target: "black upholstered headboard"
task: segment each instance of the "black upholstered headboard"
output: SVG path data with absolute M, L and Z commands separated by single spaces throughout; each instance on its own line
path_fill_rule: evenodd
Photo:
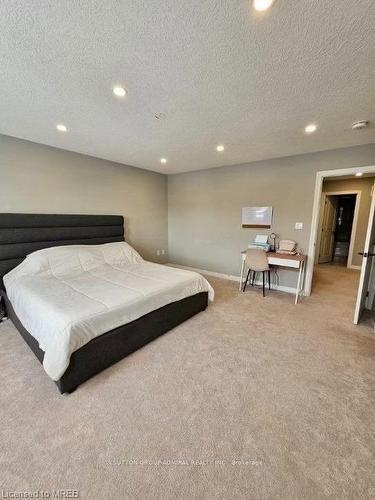
M 0 288 L 3 288 L 2 278 L 8 272 L 22 262 L 27 255 L 37 250 L 54 246 L 84 244 L 100 244 L 124 240 L 124 217 L 116 215 L 79 215 L 27 214 L 0 213 Z

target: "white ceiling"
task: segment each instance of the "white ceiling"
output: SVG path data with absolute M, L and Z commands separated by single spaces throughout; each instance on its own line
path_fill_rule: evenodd
M 249 0 L 89 0 L 58 2 L 54 0 L 0 2 L 0 132 L 29 140 L 165 173 L 174 173 L 366 143 L 375 142 L 375 126 L 363 131 L 353 132 L 350 127 L 353 121 L 363 119 L 375 121 L 375 0 L 277 0 L 271 11 L 262 15 L 254 13 Z M 113 84 L 124 84 L 129 90 L 126 100 L 115 99 L 111 91 Z M 319 124 L 318 132 L 310 137 L 303 134 L 303 127 L 312 121 Z M 55 130 L 56 123 L 65 123 L 70 130 L 65 135 Z M 224 143 L 227 149 L 220 155 L 215 148 L 218 143 Z M 154 114 L 162 112 L 167 116 L 164 120 L 156 120 Z M 165 155 L 168 165 L 161 165 L 158 160 Z

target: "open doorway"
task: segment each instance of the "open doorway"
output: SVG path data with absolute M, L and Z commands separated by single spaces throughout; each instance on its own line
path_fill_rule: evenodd
M 355 235 L 355 227 L 353 223 L 357 198 L 357 194 L 350 194 L 346 195 L 341 195 L 337 196 L 337 209 L 335 233 L 333 255 L 333 260 L 335 263 L 347 266 L 350 248 L 352 239 Z
M 375 322 L 375 257 L 375 212 L 375 201 L 374 188 L 375 166 L 364 168 L 365 173 L 356 168 L 337 171 L 318 172 L 317 177 L 313 216 L 313 223 L 309 250 L 310 266 L 307 270 L 306 281 L 307 294 L 311 289 L 311 283 L 320 285 L 319 292 L 322 296 L 323 289 L 328 299 L 334 304 L 336 300 L 340 300 L 340 293 L 345 295 L 352 304 L 353 309 L 354 323 L 365 322 L 374 326 Z
M 330 181 L 323 184 L 322 202 L 320 215 L 318 249 L 316 257 L 316 263 L 319 264 L 331 263 L 337 265 L 346 266 L 350 268 L 357 268 L 353 263 L 353 253 L 356 236 L 361 237 L 357 232 L 357 227 L 359 211 L 361 200 L 361 190 L 334 192 L 329 191 L 329 187 Z M 362 215 L 365 216 L 364 210 Z

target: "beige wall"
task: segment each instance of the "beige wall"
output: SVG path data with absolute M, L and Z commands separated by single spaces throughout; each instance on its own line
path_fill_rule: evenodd
M 374 183 L 374 178 L 354 178 L 352 179 L 346 179 L 328 180 L 323 183 L 322 192 L 329 192 L 352 191 L 360 191 L 360 201 L 358 219 L 356 231 L 354 238 L 354 245 L 352 265 L 360 266 L 362 261 L 362 257 L 358 255 L 358 252 L 363 251 L 365 240 L 371 200 L 372 187 Z
M 0 135 L 0 212 L 52 213 L 103 214 L 117 214 L 125 216 L 125 226 L 126 240 L 131 243 L 146 259 L 163 262 L 167 257 L 156 257 L 156 249 L 167 249 L 167 178 L 163 175 L 98 159 L 5 136 Z
M 164 262 L 166 258 L 156 256 L 156 250 L 169 247 L 169 262 L 229 274 L 239 275 L 239 254 L 259 231 L 241 228 L 241 207 L 256 205 L 270 205 L 274 207 L 273 231 L 285 238 L 295 239 L 306 252 L 309 240 L 315 177 L 316 171 L 375 164 L 375 144 L 241 165 L 168 176 L 168 205 L 167 200 L 167 176 L 25 141 L 0 135 L 0 212 L 120 214 L 125 216 L 126 238 L 146 259 Z M 295 286 L 295 279 L 292 272 L 281 273 L 281 284 Z M 305 223 L 304 231 L 295 231 L 294 222 Z
M 169 262 L 238 276 L 240 268 L 240 253 L 258 232 L 262 233 L 271 232 L 241 228 L 241 207 L 246 206 L 273 206 L 274 212 L 272 231 L 277 233 L 282 237 L 296 240 L 304 251 L 308 250 L 316 172 L 320 170 L 355 167 L 375 164 L 375 144 L 361 146 L 240 165 L 199 171 L 168 176 L 168 202 Z M 281 284 L 294 287 L 297 279 L 293 272 L 281 272 Z M 304 222 L 304 228 L 301 232 L 294 229 L 295 222 Z

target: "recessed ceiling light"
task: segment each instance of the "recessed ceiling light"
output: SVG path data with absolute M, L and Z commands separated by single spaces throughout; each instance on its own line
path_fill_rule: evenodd
M 218 145 L 216 148 L 217 151 L 219 152 L 223 152 L 225 148 L 224 145 Z
M 270 8 L 274 2 L 276 0 L 253 0 L 253 6 L 255 10 L 260 11 L 264 11 Z
M 113 86 L 113 94 L 117 96 L 118 97 L 123 97 L 127 94 L 127 90 L 124 88 L 119 86 L 115 86 L 114 88 Z
M 360 177 L 364 174 L 361 172 L 357 172 L 355 175 L 355 176 Z
M 310 124 L 305 127 L 305 133 L 310 134 L 316 132 L 317 128 L 317 125 L 315 124 Z
M 58 124 L 56 127 L 57 130 L 61 132 L 67 132 L 67 128 L 66 126 L 62 124 Z
M 161 158 L 160 161 L 162 164 L 166 164 L 167 163 L 167 159 L 165 158 Z

